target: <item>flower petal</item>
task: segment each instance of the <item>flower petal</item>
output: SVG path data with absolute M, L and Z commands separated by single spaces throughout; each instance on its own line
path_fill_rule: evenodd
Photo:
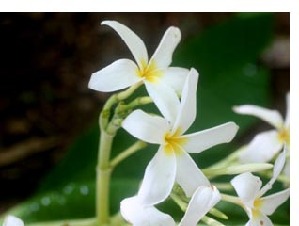
M 6 217 L 4 221 L 3 226 L 24 226 L 24 225 L 23 221 L 19 218 L 12 216 L 11 217 L 10 215 Z
M 290 177 L 290 158 L 287 158 L 286 161 L 285 166 L 283 172 L 289 179 Z
M 260 198 L 263 194 L 264 194 L 270 189 L 271 189 L 277 178 L 283 169 L 284 165 L 285 165 L 286 157 L 286 147 L 284 147 L 284 151 L 278 155 L 278 156 L 275 161 L 272 178 L 270 180 L 266 185 L 262 187 L 259 193 Z
M 235 177 L 231 180 L 231 183 L 240 198 L 244 203 L 254 201 L 257 196 L 259 191 L 262 184 L 262 183 L 259 177 L 255 176 L 248 172 L 244 173 L 243 173 Z
M 185 81 L 187 76 L 189 72 L 189 70 L 184 68 L 178 67 L 168 67 L 164 72 L 164 76 L 163 76 L 160 78 L 163 83 L 166 84 L 167 84 L 175 90 L 180 97 Z
M 138 77 L 136 73 L 137 68 L 134 62 L 130 60 L 126 59 L 121 59 L 116 61 L 99 71 L 92 74 L 90 80 L 88 84 L 88 88 L 100 91 L 106 92 L 115 91 L 117 90 L 126 88 L 136 83 L 142 79 Z
M 276 128 L 280 128 L 283 124 L 283 120 L 281 115 L 278 111 L 274 110 L 269 110 L 269 109 L 254 105 L 240 105 L 242 106 L 237 106 L 233 107 L 233 110 L 237 113 L 242 114 L 255 116 L 261 119 L 262 120 L 267 122 L 274 126 Z
M 176 121 L 175 120 L 174 131 L 178 131 L 177 130 L 179 127 L 182 135 L 191 125 L 194 121 L 196 117 L 196 100 L 197 94 L 196 96 L 197 88 L 198 74 L 196 70 L 192 68 L 186 79 L 182 92 L 181 99 L 181 103 Z
M 178 154 L 176 159 L 177 161 L 177 171 L 176 180 L 178 184 L 182 187 L 187 197 L 191 197 L 192 195 L 199 186 L 209 186 L 210 184 L 209 180 L 204 175 L 197 166 L 193 159 L 192 159 L 188 153 L 184 152 L 183 152 L 179 154 Z
M 143 204 L 148 205 L 153 205 L 161 202 L 165 200 L 169 195 L 174 184 L 176 172 L 176 162 L 175 155 L 171 153 L 166 154 L 161 146 L 158 151 L 150 162 L 146 169 L 144 178 L 138 193 L 138 196 Z
M 213 146 L 218 144 L 230 142 L 235 135 L 239 127 L 233 122 L 228 122 L 221 125 L 206 130 L 200 131 L 192 134 L 181 136 L 186 139 L 186 142 L 181 146 L 185 149 L 184 150 L 190 153 L 199 153 Z
M 258 163 L 267 162 L 271 160 L 277 152 L 279 152 L 282 148 L 283 144 L 279 141 L 277 132 L 276 130 L 273 130 L 269 131 L 263 132 L 254 137 L 252 141 L 245 147 L 244 146 L 244 151 L 240 153 L 240 161 L 243 163 Z
M 262 204 L 260 208 L 263 213 L 267 215 L 271 215 L 275 212 L 276 208 L 282 204 L 282 203 L 286 202 L 290 195 L 290 190 L 289 188 L 284 190 L 268 196 L 261 198 Z
M 122 126 L 125 130 L 133 136 L 137 138 L 145 141 L 150 143 L 161 144 L 164 142 L 164 137 L 166 132 L 169 131 L 169 127 L 167 122 L 164 118 L 157 116 L 150 115 L 146 113 L 141 110 L 135 110 L 123 121 Z
M 166 84 L 160 81 L 155 83 L 148 82 L 145 80 L 144 82 L 149 95 L 167 121 L 171 123 L 172 126 L 177 116 L 180 103 L 179 99 L 174 89 L 173 89 Z
M 173 219 L 168 215 L 160 211 L 154 207 L 152 206 L 146 206 L 142 205 L 142 204 L 137 196 L 133 196 L 135 197 L 128 198 L 122 201 L 120 205 L 120 210 L 121 214 L 127 221 L 131 223 L 135 226 L 175 226 L 175 223 Z
M 221 197 L 219 192 L 216 187 L 208 186 L 200 186 L 196 191 L 192 197 L 190 201 L 185 214 L 181 221 L 180 225 L 183 226 L 196 226 L 198 221 L 210 211 L 210 210 L 216 203 L 220 201 Z
M 103 21 L 102 24 L 107 25 L 114 29 L 119 35 L 121 38 L 126 44 L 132 53 L 134 57 L 135 60 L 140 68 L 144 67 L 144 62 L 148 64 L 148 55 L 146 47 L 144 43 L 131 29 L 124 25 L 119 23 L 116 21 Z
M 259 217 L 253 218 L 248 221 L 245 226 L 262 226 L 260 225 L 265 226 L 273 226 L 273 224 L 271 220 L 266 216 L 262 214 L 260 214 Z
M 165 69 L 171 64 L 172 60 L 172 56 L 175 49 L 181 39 L 181 33 L 179 28 L 171 26 L 166 31 L 160 43 L 152 57 L 149 64 L 153 63 L 160 69 Z

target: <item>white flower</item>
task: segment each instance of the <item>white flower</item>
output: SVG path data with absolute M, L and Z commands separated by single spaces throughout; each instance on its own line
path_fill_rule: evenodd
M 272 186 L 280 173 L 285 163 L 286 149 L 284 152 L 279 154 L 275 162 L 274 170 L 273 171 L 273 175 L 271 179 L 266 185 L 261 188 L 262 183 L 259 177 L 255 176 L 250 173 L 244 173 L 237 176 L 232 179 L 231 183 L 233 187 L 234 187 L 244 206 L 244 208 L 249 218 L 249 220 L 245 226 L 271 226 L 273 225 L 271 221 L 267 216 L 269 216 L 273 214 L 277 207 L 287 200 L 289 197 L 290 192 L 289 188 L 271 195 L 264 197 L 262 197 Z
M 180 226 L 196 226 L 199 220 L 209 212 L 213 206 L 221 200 L 221 196 L 218 190 L 215 186 L 209 185 L 211 186 L 200 186 L 197 188 L 190 201 L 185 214 L 181 221 Z
M 181 38 L 181 34 L 179 29 L 175 27 L 169 27 L 165 33 L 158 47 L 152 57 L 149 59 L 146 47 L 143 41 L 130 29 L 124 25 L 114 21 L 105 21 L 101 23 L 111 27 L 116 31 L 126 44 L 134 56 L 135 62 L 128 59 L 120 59 L 99 71 L 92 74 L 88 87 L 99 91 L 115 91 L 129 87 L 140 82 L 144 83 L 149 94 L 153 101 L 158 107 L 161 112 L 167 119 L 172 120 L 176 117 L 175 112 L 176 114 L 179 104 L 179 99 L 177 93 L 180 93 L 186 77 L 188 70 L 183 68 L 175 67 L 169 67 L 172 60 L 172 55 Z
M 126 199 L 121 202 L 120 209 L 122 216 L 129 222 L 136 226 L 174 226 L 175 222 L 172 217 L 160 211 L 152 205 L 144 205 L 137 195 Z M 219 192 L 217 188 L 213 186 L 199 186 L 194 193 L 190 201 L 186 211 L 181 221 L 180 226 L 196 226 L 198 222 L 216 203 L 220 201 L 221 197 Z
M 267 162 L 271 160 L 282 148 L 285 143 L 289 147 L 290 137 L 290 130 L 289 107 L 289 92 L 286 97 L 287 107 L 286 117 L 284 121 L 279 111 L 272 110 L 257 106 L 251 105 L 247 105 L 237 106 L 232 109 L 237 113 L 252 115 L 258 117 L 263 120 L 275 127 L 275 129 L 258 134 L 247 146 L 245 146 L 244 150 L 240 155 L 240 161 L 245 163 L 254 162 Z
M 24 226 L 24 225 L 23 221 L 19 218 L 12 216 L 7 216 L 4 221 L 3 226 Z
M 152 205 L 164 201 L 170 193 L 175 181 L 182 187 L 187 197 L 191 197 L 199 186 L 210 186 L 209 182 L 204 176 L 188 153 L 199 153 L 217 144 L 228 142 L 234 137 L 239 127 L 235 123 L 230 122 L 202 131 L 186 135 L 182 135 L 190 126 L 196 118 L 196 93 L 198 74 L 195 69 L 191 69 L 186 81 L 182 92 L 181 103 L 176 121 L 169 122 L 162 117 L 150 115 L 140 110 L 136 110 L 129 115 L 123 122 L 122 126 L 126 130 L 133 136 L 146 142 L 160 145 L 159 149 L 149 164 L 146 169 L 144 178 L 138 193 L 141 202 L 147 205 Z
M 129 222 L 135 226 L 173 226 L 175 225 L 175 221 L 168 215 L 160 211 L 151 205 L 144 205 L 141 201 L 138 196 L 133 196 L 135 197 L 128 198 L 122 201 L 120 205 L 120 211 L 122 216 Z

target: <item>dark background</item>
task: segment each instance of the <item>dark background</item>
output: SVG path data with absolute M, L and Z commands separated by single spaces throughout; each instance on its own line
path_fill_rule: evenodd
M 97 118 L 103 102 L 108 95 L 92 91 L 86 87 L 91 74 L 121 57 L 128 57 L 132 58 L 127 48 L 116 33 L 106 27 L 100 27 L 100 21 L 107 19 L 120 21 L 133 29 L 145 42 L 149 50 L 149 56 L 154 51 L 167 27 L 171 25 L 177 25 L 182 31 L 182 41 L 197 33 L 231 17 L 234 13 L 62 13 L 0 13 L 0 169 L 0 213 L 16 203 L 25 199 L 33 193 L 40 180 L 64 155 L 68 147 L 76 137 L 89 127 Z M 272 82 L 272 92 L 274 97 L 273 108 L 285 112 L 285 94 L 289 89 L 290 77 L 289 73 L 290 29 L 290 20 L 289 13 L 275 13 L 275 40 L 259 61 L 271 68 Z

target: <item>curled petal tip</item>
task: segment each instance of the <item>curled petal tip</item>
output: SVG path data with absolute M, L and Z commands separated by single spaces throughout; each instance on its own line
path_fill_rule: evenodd
M 231 122 L 228 122 L 229 127 L 228 128 L 228 132 L 232 135 L 229 137 L 228 138 L 227 142 L 230 142 L 235 136 L 236 135 L 239 128 L 239 127 L 235 122 L 229 121 Z
M 236 113 L 240 112 L 239 111 L 239 106 L 235 105 L 232 107 L 232 110 Z
M 174 39 L 180 40 L 181 38 L 181 32 L 179 28 L 174 26 L 170 26 L 167 30 L 166 32 L 171 32 L 173 36 Z
M 119 23 L 117 21 L 109 20 L 104 20 L 106 21 L 102 21 L 101 24 L 102 25 L 108 25 L 112 23 Z

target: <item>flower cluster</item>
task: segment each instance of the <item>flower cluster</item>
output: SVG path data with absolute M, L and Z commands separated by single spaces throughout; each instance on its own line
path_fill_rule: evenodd
M 232 109 L 237 113 L 250 115 L 258 117 L 262 120 L 267 122 L 275 128 L 272 130 L 266 131 L 259 134 L 255 136 L 251 142 L 243 148 L 243 150 L 240 154 L 239 160 L 243 163 L 256 162 L 269 162 L 282 150 L 284 145 L 286 146 L 288 156 L 284 172 L 289 178 L 289 164 L 290 136 L 290 103 L 289 92 L 286 96 L 286 116 L 284 121 L 281 114 L 276 110 L 272 110 L 258 106 L 252 105 L 248 105 L 236 106 Z
M 259 177 L 255 176 L 248 172 L 239 175 L 233 178 L 231 181 L 232 186 L 234 187 L 242 203 L 247 214 L 250 219 L 245 226 L 265 225 L 269 226 L 273 225 L 271 221 L 267 216 L 272 215 L 277 207 L 287 200 L 290 192 L 289 188 L 274 194 L 264 197 L 262 197 L 266 192 L 272 188 L 272 186 L 282 170 L 284 166 L 286 157 L 286 149 L 285 147 L 283 153 L 280 153 L 275 162 L 272 179 L 271 177 L 270 181 L 266 185 L 261 188 L 261 181 Z
M 156 205 L 165 201 L 172 193 L 175 185 L 182 189 L 186 203 L 185 214 L 178 225 L 185 226 L 195 226 L 222 198 L 220 191 L 210 181 L 200 169 L 189 153 L 200 153 L 216 145 L 229 142 L 233 139 L 239 127 L 233 122 L 227 122 L 212 128 L 190 134 L 186 133 L 189 128 L 196 119 L 197 109 L 196 105 L 198 74 L 195 68 L 188 69 L 170 66 L 173 53 L 181 38 L 180 30 L 176 27 L 168 27 L 158 47 L 150 59 L 144 43 L 131 29 L 115 21 L 105 21 L 101 24 L 107 25 L 116 31 L 132 52 L 135 62 L 128 59 L 120 59 L 92 75 L 88 85 L 92 89 L 100 91 L 115 91 L 131 87 L 138 87 L 144 84 L 150 98 L 162 115 L 151 114 L 139 109 L 130 109 L 120 121 L 120 126 L 137 139 L 150 144 L 159 144 L 158 149 L 146 168 L 142 182 L 136 195 L 123 200 L 120 205 L 120 212 L 124 219 L 136 226 L 153 225 L 171 226 L 176 224 L 175 220 L 169 215 L 158 209 Z M 261 198 L 272 186 L 285 164 L 286 154 L 289 149 L 289 113 L 284 123 L 278 112 L 254 106 L 245 105 L 233 108 L 237 112 L 243 114 L 251 114 L 259 117 L 273 125 L 276 130 L 263 133 L 257 136 L 246 148 L 239 158 L 244 162 L 265 162 L 270 160 L 285 147 L 283 152 L 278 155 L 271 180 L 262 189 L 260 178 L 251 174 L 244 165 L 244 172 L 233 178 L 231 182 L 239 197 L 236 203 L 244 208 L 250 219 L 246 225 L 260 225 L 267 226 L 272 224 L 268 216 L 272 214 L 277 207 L 289 198 L 289 189 Z

